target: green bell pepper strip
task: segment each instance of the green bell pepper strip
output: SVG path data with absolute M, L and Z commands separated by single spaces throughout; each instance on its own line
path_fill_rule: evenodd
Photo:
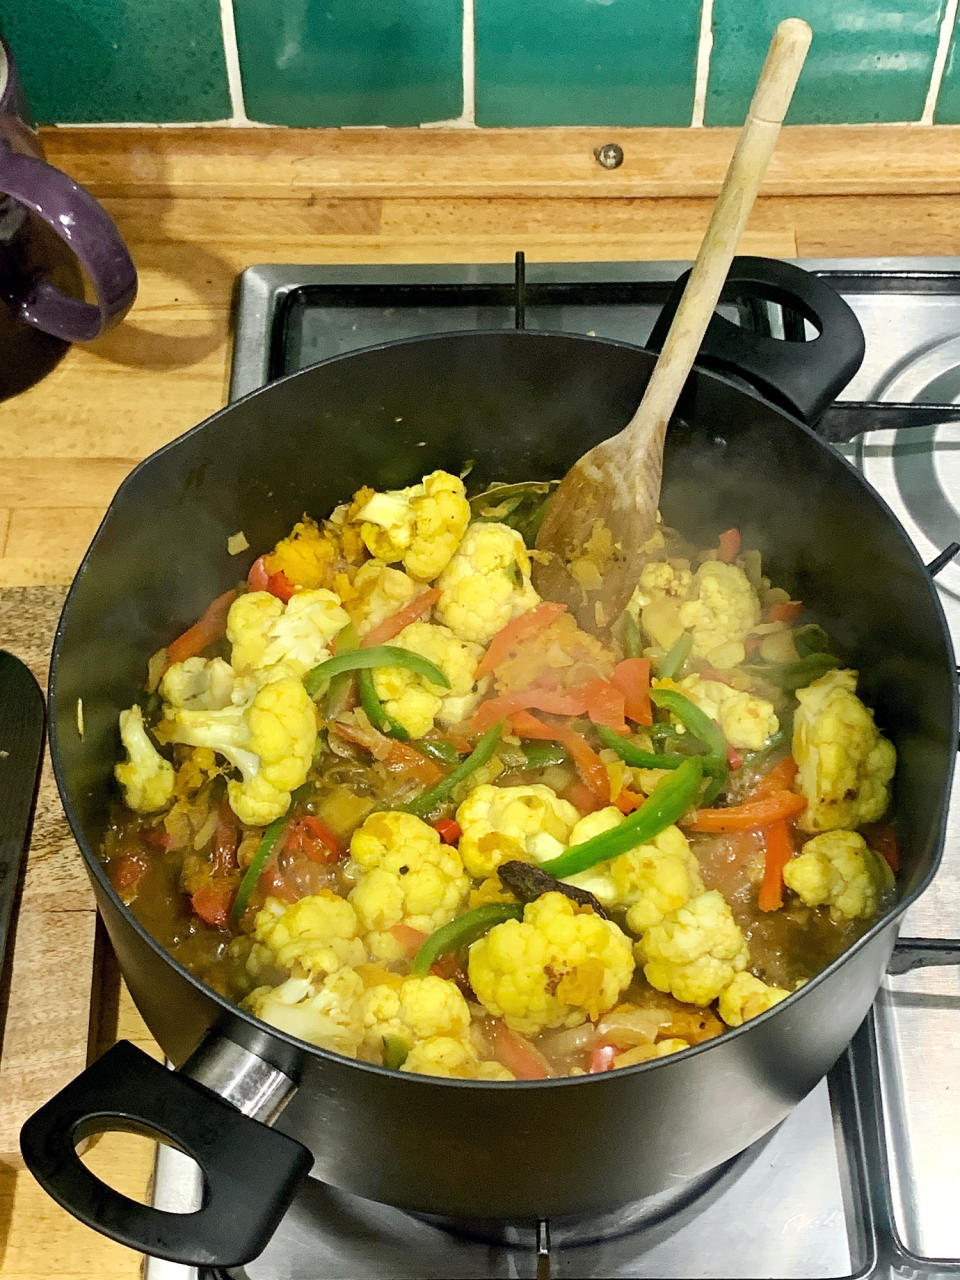
M 412 745 L 423 754 L 432 759 L 449 766 L 454 766 L 459 762 L 460 756 L 453 743 L 445 740 L 423 738 L 415 741 Z
M 616 827 L 568 849 L 562 854 L 540 864 L 541 869 L 560 879 L 573 875 L 616 857 L 650 840 L 678 820 L 698 799 L 702 777 L 701 756 L 688 759 L 667 777 L 662 780 L 643 804 Z
M 502 729 L 502 722 L 498 722 L 480 738 L 472 753 L 468 756 L 444 778 L 405 805 L 404 809 L 421 817 L 429 813 L 446 800 L 458 784 L 488 761 L 494 753 L 500 740 Z
M 703 771 L 712 778 L 701 798 L 701 804 L 708 805 L 723 791 L 728 777 L 727 746 L 725 737 L 718 725 L 688 698 L 674 690 L 653 689 L 650 697 L 657 707 L 671 712 L 686 729 L 706 747 L 706 753 L 702 760 Z
M 840 660 L 833 654 L 821 652 L 813 652 L 794 662 L 772 667 L 765 670 L 757 669 L 758 673 L 787 692 L 792 692 L 805 687 L 831 670 L 841 666 Z
M 809 623 L 794 631 L 793 641 L 798 654 L 801 659 L 816 653 L 828 653 L 830 646 L 830 640 L 826 632 L 819 624 Z
M 328 681 L 343 672 L 390 666 L 398 666 L 406 668 L 445 688 L 450 688 L 449 679 L 436 665 L 421 655 L 398 646 L 380 645 L 340 653 L 315 666 L 304 677 L 304 685 L 310 697 L 316 697 Z
M 383 1036 L 382 1047 L 382 1066 L 398 1071 L 403 1065 L 410 1051 L 410 1047 L 402 1037 L 396 1035 L 388 1034 Z
M 332 719 L 346 709 L 350 689 L 354 677 L 352 672 L 344 672 L 331 680 L 328 688 L 325 712 L 328 719 Z M 351 623 L 338 634 L 336 642 L 336 653 L 341 654 L 354 651 L 359 647 L 359 637 L 355 626 Z
M 665 654 L 658 667 L 658 678 L 665 679 L 675 677 L 689 657 L 692 648 L 693 636 L 691 632 L 684 632 Z
M 664 769 L 673 770 L 692 757 L 688 755 L 669 753 L 656 753 L 645 751 L 606 725 L 596 725 L 595 731 L 603 744 L 614 751 L 631 767 L 650 769 Z
M 519 903 L 494 903 L 478 907 L 463 914 L 433 932 L 420 947 L 412 963 L 412 975 L 425 976 L 439 957 L 473 943 L 496 925 L 511 919 L 522 919 L 524 907 Z
M 570 758 L 569 752 L 561 744 L 547 741 L 531 740 L 521 743 L 521 749 L 525 757 L 527 769 L 539 769 L 568 762 Z
M 402 724 L 384 708 L 376 691 L 372 670 L 362 669 L 357 672 L 358 689 L 362 708 L 373 725 L 382 733 L 404 742 L 409 741 L 409 734 Z
M 636 620 L 631 613 L 625 611 L 622 617 L 621 637 L 625 658 L 643 657 L 643 646 L 640 631 Z
M 286 813 L 269 824 L 265 829 L 253 858 L 243 876 L 231 909 L 230 918 L 235 925 L 243 914 L 253 890 L 256 885 L 269 857 L 283 834 L 290 816 L 291 806 Z

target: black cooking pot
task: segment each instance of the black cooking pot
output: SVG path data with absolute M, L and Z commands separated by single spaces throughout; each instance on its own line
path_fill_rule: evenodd
M 815 343 L 744 342 L 754 376 L 765 379 L 766 400 L 728 377 L 700 370 L 691 376 L 668 438 L 662 506 L 666 520 L 705 546 L 733 524 L 762 552 L 767 573 L 810 607 L 844 658 L 861 671 L 860 689 L 899 751 L 894 800 L 902 855 L 898 902 L 843 956 L 786 1001 L 734 1031 L 665 1060 L 585 1078 L 494 1084 L 403 1075 L 306 1045 L 242 1012 L 176 963 L 121 904 L 97 858 L 117 753 L 117 713 L 140 696 L 147 656 L 192 621 L 248 567 L 227 553 L 227 536 L 243 529 L 255 554 L 285 534 L 304 510 L 324 514 L 363 484 L 397 488 L 441 466 L 456 473 L 471 461 L 470 485 L 560 475 L 592 444 L 621 429 L 635 409 L 654 360 L 650 352 L 616 342 L 536 332 L 466 333 L 400 342 L 337 357 L 249 395 L 150 457 L 121 486 L 71 588 L 56 636 L 50 682 L 51 744 L 58 785 L 127 984 L 152 1033 L 180 1071 L 168 1072 L 127 1044 L 112 1050 L 28 1122 L 22 1134 L 25 1162 L 51 1194 L 90 1225 L 146 1252 L 193 1263 L 236 1264 L 260 1251 L 306 1169 L 338 1188 L 404 1208 L 458 1217 L 523 1219 L 594 1212 L 661 1193 L 727 1160 L 779 1123 L 834 1063 L 874 1001 L 904 910 L 931 880 L 940 856 L 957 731 L 952 647 L 935 590 L 904 530 L 860 475 L 771 397 L 781 397 L 815 416 L 859 364 L 863 340 L 849 310 L 822 284 L 780 263 L 758 271 L 778 297 L 787 284 L 800 295 L 795 307 L 824 331 Z M 169 1215 L 128 1201 L 99 1182 L 76 1158 L 75 1143 L 93 1131 L 144 1127 L 175 1142 L 204 1166 L 205 1206 L 194 1215 Z M 274 1129 L 252 1118 L 270 1119 L 290 1099 Z

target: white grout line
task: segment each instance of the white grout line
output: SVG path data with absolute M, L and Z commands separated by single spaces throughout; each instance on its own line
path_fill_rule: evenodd
M 219 0 L 221 27 L 231 108 L 231 118 L 229 123 L 244 126 L 251 123 L 246 114 L 233 4 L 233 0 Z
M 699 37 L 696 65 L 695 87 L 691 127 L 704 127 L 706 97 L 708 85 L 710 64 L 713 42 L 712 24 L 713 0 L 702 0 Z
M 462 35 L 462 111 L 460 116 L 453 119 L 421 123 L 421 128 L 446 128 L 471 129 L 476 127 L 475 114 L 475 0 L 463 0 Z
M 951 36 L 956 22 L 958 7 L 958 0 L 947 0 L 944 16 L 940 29 L 936 53 L 933 64 L 927 95 L 919 123 L 925 125 L 932 125 L 947 60 Z

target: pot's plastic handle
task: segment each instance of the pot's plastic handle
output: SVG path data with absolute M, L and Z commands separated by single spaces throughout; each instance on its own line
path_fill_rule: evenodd
M 66 243 L 80 261 L 96 295 L 96 305 L 66 295 L 39 272 L 23 278 L 6 298 L 21 320 L 69 342 L 92 340 L 121 320 L 132 304 L 137 292 L 137 272 L 117 228 L 102 206 L 71 178 L 40 159 L 12 152 L 0 153 L 0 190 L 39 216 Z
M 147 1254 L 194 1266 L 227 1267 L 247 1263 L 261 1253 L 313 1162 L 312 1154 L 298 1142 L 244 1115 L 208 1089 L 180 1073 L 170 1071 L 130 1043 L 122 1040 L 35 1113 L 21 1130 L 21 1148 L 27 1167 L 49 1194 L 83 1222 L 111 1238 Z M 110 1188 L 88 1170 L 77 1155 L 76 1145 L 87 1136 L 113 1129 L 163 1136 L 200 1164 L 205 1182 L 202 1207 L 188 1214 L 166 1212 L 135 1202 Z
M 711 320 L 697 358 L 698 365 L 739 375 L 761 391 L 764 396 L 806 422 L 814 423 L 860 368 L 866 345 L 860 324 L 851 308 L 826 282 L 789 262 L 745 255 L 734 259 L 720 301 L 741 298 L 779 303 L 813 323 L 820 332 L 811 341 L 778 339 L 737 325 L 716 313 Z M 689 272 L 677 279 L 647 344 L 652 351 L 660 351 Z

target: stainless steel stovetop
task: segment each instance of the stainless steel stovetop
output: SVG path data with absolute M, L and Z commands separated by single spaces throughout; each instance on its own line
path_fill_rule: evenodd
M 482 1239 L 312 1183 L 301 1191 L 263 1256 L 229 1275 L 230 1280 L 397 1280 L 409 1277 L 544 1277 L 777 1278 L 935 1278 L 960 1274 L 960 968 L 916 967 L 888 977 L 872 1012 L 837 1067 L 775 1132 L 665 1209 L 617 1213 L 589 1223 L 505 1224 Z M 960 258 L 803 261 L 799 265 L 826 276 L 854 307 L 866 334 L 866 359 L 825 429 L 891 505 L 928 563 L 960 536 L 960 423 L 953 414 L 923 411 L 920 404 L 960 405 Z M 450 330 L 512 327 L 516 300 L 511 266 L 294 267 L 254 266 L 240 278 L 231 399 L 332 354 L 391 339 Z M 526 273 L 526 327 L 586 333 L 644 343 L 671 284 L 686 263 L 529 264 Z M 899 967 L 960 955 L 960 782 L 957 778 L 942 868 L 932 885 L 906 916 L 901 936 L 918 941 L 899 954 Z M 159 1148 L 154 1200 L 159 1207 L 187 1211 L 197 1203 L 197 1167 L 175 1150 Z M 953 561 L 936 578 L 956 648 L 960 649 L 960 563 Z M 148 1259 L 146 1280 L 206 1280 L 194 1270 Z M 771 307 L 765 322 L 775 334 L 786 326 Z M 852 427 L 882 426 L 848 440 Z

